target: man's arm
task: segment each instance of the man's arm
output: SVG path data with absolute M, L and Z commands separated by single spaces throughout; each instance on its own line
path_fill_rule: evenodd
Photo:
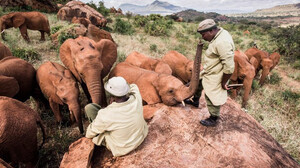
M 230 78 L 232 74 L 227 74 L 223 73 L 222 80 L 221 84 L 223 89 L 225 90 L 229 90 L 229 89 L 226 84 L 227 82 Z
M 105 124 L 101 119 L 101 117 L 97 115 L 97 116 L 93 122 L 87 127 L 86 136 L 88 138 L 93 138 L 105 132 L 106 125 Z M 100 110 L 98 113 L 99 113 L 102 111 Z

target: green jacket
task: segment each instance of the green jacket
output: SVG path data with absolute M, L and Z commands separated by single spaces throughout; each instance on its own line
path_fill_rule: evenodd
M 148 133 L 148 127 L 143 117 L 143 112 L 142 99 L 138 87 L 134 84 L 130 84 L 130 94 L 129 98 L 126 102 L 120 103 L 115 102 L 104 108 L 98 111 L 98 113 L 96 117 L 91 124 L 87 127 L 86 138 L 93 138 L 93 142 L 97 145 L 104 145 L 110 150 L 114 156 L 121 156 L 126 154 L 130 152 L 139 146 L 144 140 Z
M 228 74 L 232 74 L 234 70 L 234 52 L 235 48 L 233 40 L 231 36 L 228 31 L 227 31 L 220 27 L 220 30 L 209 44 L 208 49 L 204 52 L 204 56 L 202 60 L 203 70 L 200 74 L 200 78 L 202 78 L 202 83 L 205 93 L 211 101 L 215 106 L 221 105 L 225 103 L 227 99 L 227 91 L 222 88 L 221 84 L 223 73 Z

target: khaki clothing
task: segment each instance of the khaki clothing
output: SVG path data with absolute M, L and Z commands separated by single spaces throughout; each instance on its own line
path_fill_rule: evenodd
M 130 87 L 129 98 L 126 102 L 118 103 L 114 102 L 105 108 L 99 110 L 97 116 L 87 128 L 86 137 L 89 138 L 93 138 L 93 142 L 97 145 L 104 145 L 110 150 L 114 156 L 121 156 L 126 154 L 130 152 L 139 146 L 144 140 L 148 133 L 148 127 L 143 117 L 143 112 L 142 99 L 138 88 L 136 84 L 131 84 Z
M 219 31 L 209 44 L 208 49 L 204 52 L 204 56 L 202 60 L 203 70 L 200 74 L 200 78 L 202 78 L 202 83 L 205 93 L 211 101 L 213 105 L 217 106 L 222 105 L 226 102 L 227 98 L 227 91 L 222 88 L 221 84 L 223 73 L 228 74 L 232 74 L 234 70 L 234 52 L 235 48 L 233 40 L 231 36 L 227 31 L 222 28 L 221 27 Z

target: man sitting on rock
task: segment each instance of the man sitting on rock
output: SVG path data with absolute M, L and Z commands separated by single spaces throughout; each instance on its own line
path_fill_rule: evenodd
M 148 133 L 148 127 L 143 117 L 143 113 L 142 98 L 138 88 L 135 84 L 128 85 L 126 81 L 123 77 L 114 77 L 110 79 L 105 83 L 104 87 L 110 96 L 109 101 L 109 105 L 105 108 L 101 108 L 101 106 L 95 103 L 91 103 L 85 106 L 85 111 L 90 122 L 90 124 L 87 129 L 86 136 L 88 138 L 92 138 L 93 143 L 99 146 L 102 145 L 106 146 L 112 153 L 115 156 L 121 156 L 127 154 L 139 146 L 144 140 Z

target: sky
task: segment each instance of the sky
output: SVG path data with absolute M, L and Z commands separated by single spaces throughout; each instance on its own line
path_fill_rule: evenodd
M 219 10 L 227 10 L 236 11 L 253 12 L 258 9 L 270 8 L 278 5 L 291 4 L 300 3 L 300 0 L 158 0 L 163 2 L 167 2 L 176 6 L 186 7 L 186 8 L 190 9 L 194 9 L 198 11 L 212 11 L 216 12 Z M 150 4 L 156 0 L 80 0 L 83 2 L 89 2 L 93 1 L 96 5 L 100 1 L 104 2 L 105 7 L 109 8 L 112 7 L 118 8 L 121 4 L 126 3 L 143 6 Z

